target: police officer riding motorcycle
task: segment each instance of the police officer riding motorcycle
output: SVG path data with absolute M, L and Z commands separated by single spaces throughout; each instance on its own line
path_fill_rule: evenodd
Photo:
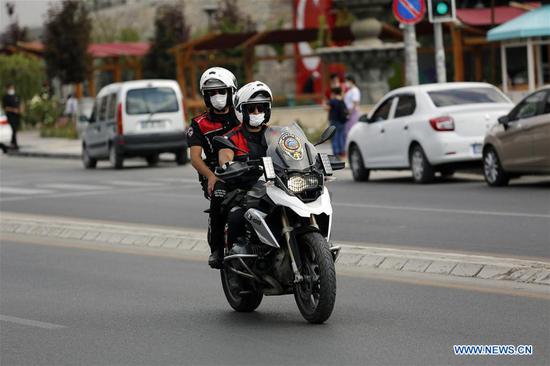
M 298 125 L 266 127 L 265 123 L 269 120 L 272 98 L 271 91 L 264 83 L 254 82 L 248 84 L 237 93 L 235 100 L 235 111 L 243 125 L 222 137 L 215 137 L 214 141 L 220 148 L 220 166 L 214 173 L 230 187 L 222 205 L 222 210 L 229 212 L 226 217 L 223 267 L 220 272 L 225 296 L 232 308 L 240 312 L 254 311 L 261 303 L 263 296 L 293 294 L 302 316 L 311 323 L 322 323 L 328 319 L 333 310 L 336 293 L 336 280 L 334 264 L 340 248 L 329 245 L 332 220 L 332 208 L 325 180 L 336 169 L 343 169 L 344 163 L 325 154 L 318 153 Z M 334 128 L 330 127 L 323 134 L 319 143 L 329 140 L 334 133 Z

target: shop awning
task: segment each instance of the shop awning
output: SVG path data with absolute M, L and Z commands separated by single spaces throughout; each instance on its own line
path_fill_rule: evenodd
M 486 38 L 490 41 L 495 41 L 516 39 L 523 38 L 535 37 L 550 36 L 550 5 L 546 5 L 528 12 L 508 22 L 490 30 Z

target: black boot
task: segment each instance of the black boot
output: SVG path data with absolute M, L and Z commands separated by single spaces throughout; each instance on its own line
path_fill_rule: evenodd
M 219 254 L 219 250 L 214 250 L 209 257 L 208 262 L 209 266 L 214 269 L 222 269 L 223 267 L 223 262 L 221 257 Z

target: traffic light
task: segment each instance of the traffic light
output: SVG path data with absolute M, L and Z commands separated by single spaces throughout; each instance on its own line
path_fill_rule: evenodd
M 428 7 L 429 21 L 432 23 L 450 22 L 455 20 L 455 15 L 456 11 L 455 0 L 428 0 Z

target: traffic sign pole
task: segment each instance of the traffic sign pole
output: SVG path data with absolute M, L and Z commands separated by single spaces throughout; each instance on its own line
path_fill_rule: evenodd
M 406 85 L 418 85 L 419 83 L 418 71 L 417 48 L 416 36 L 415 29 L 415 25 L 411 24 L 405 24 L 404 27 L 405 58 Z
M 405 76 L 407 85 L 419 85 L 418 68 L 417 45 L 416 39 L 415 26 L 417 22 L 421 21 L 424 16 L 426 10 L 424 0 L 393 0 L 393 6 L 392 6 L 394 15 L 401 24 L 404 31 L 405 57 Z
M 434 30 L 435 52 L 435 58 L 437 77 L 437 83 L 446 83 L 446 76 L 445 53 L 443 44 L 442 23 L 434 23 Z

